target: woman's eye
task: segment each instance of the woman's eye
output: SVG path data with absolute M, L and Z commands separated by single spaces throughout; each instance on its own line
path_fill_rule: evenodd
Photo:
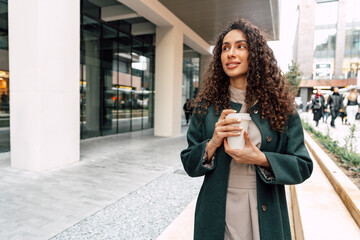
M 223 51 L 228 50 L 230 48 L 226 47 L 223 47 Z

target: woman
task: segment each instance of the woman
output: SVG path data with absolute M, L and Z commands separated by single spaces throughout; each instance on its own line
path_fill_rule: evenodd
M 195 216 L 194 239 L 233 239 L 270 240 L 291 239 L 290 228 L 284 188 L 284 184 L 298 184 L 310 177 L 312 170 L 312 162 L 304 143 L 303 131 L 300 119 L 293 106 L 293 98 L 271 50 L 258 28 L 242 18 L 231 24 L 219 35 L 214 48 L 213 56 L 206 75 L 203 89 L 195 101 L 194 114 L 187 133 L 188 147 L 180 153 L 185 171 L 192 177 L 205 176 L 203 184 L 198 197 Z M 239 120 L 233 119 L 225 119 L 226 115 L 236 111 L 249 112 L 252 119 L 248 131 L 244 129 L 245 147 L 239 150 L 230 149 L 225 138 L 238 135 L 243 130 L 231 125 Z
M 325 101 L 320 89 L 317 89 L 316 95 L 312 97 L 312 102 L 311 106 L 313 113 L 313 119 L 316 123 L 316 127 L 317 125 L 318 127 L 319 121 L 323 116 L 325 105 Z
M 343 101 L 344 106 L 346 106 L 347 121 L 349 125 L 355 124 L 355 118 L 358 111 L 360 102 L 359 95 L 356 88 L 352 88 L 354 89 L 351 89 L 349 94 L 344 98 L 344 103 Z

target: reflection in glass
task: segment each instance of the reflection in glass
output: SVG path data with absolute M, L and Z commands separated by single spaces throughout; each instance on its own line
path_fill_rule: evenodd
M 142 86 L 142 94 L 141 99 L 142 97 L 143 121 L 143 128 L 152 128 L 154 124 L 153 122 L 154 102 L 154 62 L 155 56 L 154 49 L 151 45 L 144 44 L 144 49 L 143 53 L 144 63 L 146 67 L 143 69 Z
M 313 79 L 332 79 L 334 72 L 335 55 L 337 19 L 338 5 L 338 1 L 325 1 L 323 2 L 318 2 L 316 6 L 315 33 L 314 31 L 314 49 L 313 72 Z
M 118 61 L 118 70 L 119 68 L 118 75 L 119 75 L 118 80 L 118 85 L 116 86 L 117 90 L 118 104 L 117 116 L 118 122 L 118 132 L 127 132 L 131 130 L 131 105 L 130 101 L 131 97 L 131 89 L 132 91 L 131 82 L 131 38 L 123 33 L 119 33 L 119 48 L 117 53 Z
M 117 132 L 117 123 L 116 110 L 118 107 L 118 101 L 116 101 L 118 92 L 116 87 L 118 84 L 117 77 L 118 79 L 117 56 L 117 31 L 103 24 L 102 52 L 102 57 L 103 89 L 103 98 L 102 107 L 103 111 L 102 118 L 102 135 L 113 134 Z
M 132 55 L 132 90 L 131 94 L 132 100 L 131 98 L 132 110 L 132 130 L 138 130 L 142 129 L 142 124 L 143 114 L 142 107 L 143 109 L 142 96 L 142 83 L 143 71 L 147 69 L 146 61 L 146 57 L 142 56 L 143 48 L 143 43 L 133 38 Z
M 8 7 L 7 0 L 1 0 L 0 3 L 0 152 L 6 152 L 10 151 L 10 130 L 9 126 L 10 120 L 10 114 L 9 103 L 10 99 L 9 84 L 9 66 L 8 43 Z
M 149 45 L 145 44 L 142 38 L 135 37 L 121 31 L 120 25 L 120 21 L 114 22 L 110 24 L 98 20 L 95 15 L 90 13 L 97 13 L 96 9 L 92 9 L 93 4 L 85 0 L 82 2 L 88 2 L 85 10 L 83 9 L 81 34 L 81 70 L 80 89 L 81 103 L 80 107 L 81 111 L 81 137 L 85 138 L 102 135 L 106 135 L 125 132 L 153 127 L 154 63 L 154 47 Z
M 331 79 L 334 72 L 335 51 L 336 41 L 336 29 L 316 29 L 314 35 L 314 79 Z
M 184 58 L 183 61 L 183 81 L 184 93 L 186 94 L 183 94 L 185 98 L 183 100 L 195 98 L 197 96 L 199 85 L 199 62 L 200 58 L 198 57 L 193 57 L 191 58 Z
M 192 101 L 191 102 L 194 100 L 198 93 L 199 85 L 199 77 L 200 55 L 185 45 L 184 46 L 183 71 L 182 92 L 182 104 L 184 104 L 188 98 Z M 185 120 L 185 116 L 183 110 L 182 112 L 182 118 L 184 122 Z
M 100 56 L 101 24 L 100 23 L 85 16 L 82 16 L 82 30 L 81 53 L 81 75 L 80 86 L 81 120 L 81 134 L 82 138 L 94 137 L 100 135 L 100 84 L 100 63 L 101 65 Z
M 360 8 L 360 1 L 356 0 L 348 0 L 346 3 L 346 26 L 345 47 L 345 51 L 344 56 L 343 67 L 342 71 L 344 78 L 356 78 L 360 69 L 360 14 L 359 16 Z
M 347 29 L 346 31 L 345 44 L 345 50 L 343 66 L 343 73 L 345 78 L 353 78 L 357 77 L 360 66 L 360 58 L 359 60 L 360 52 L 360 45 L 359 47 L 360 39 L 360 26 L 351 29 Z

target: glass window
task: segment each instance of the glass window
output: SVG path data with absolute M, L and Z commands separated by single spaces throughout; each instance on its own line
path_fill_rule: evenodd
M 315 24 L 316 26 L 327 25 L 332 25 L 337 24 L 338 8 L 338 2 L 336 1 L 328 1 L 324 2 L 318 2 L 316 6 L 316 13 Z
M 119 33 L 119 47 L 117 57 L 118 55 L 118 83 L 117 88 L 119 105 L 118 106 L 117 116 L 118 128 L 118 132 L 127 132 L 131 130 L 131 93 L 132 89 L 131 84 L 131 46 L 132 42 L 130 37 L 122 33 Z
M 147 58 L 142 55 L 143 49 L 143 43 L 133 38 L 132 57 L 132 130 L 138 130 L 142 129 L 143 110 L 142 112 L 143 105 L 142 85 L 142 80 L 144 71 L 146 71 L 147 67 L 147 62 L 146 64 Z
M 84 138 L 99 136 L 100 134 L 100 87 L 101 65 L 100 57 L 101 35 L 101 24 L 98 22 L 83 15 L 82 20 L 82 28 L 81 51 L 81 69 L 80 90 L 81 130 L 81 137 Z
M 154 125 L 153 121 L 154 119 L 153 115 L 154 111 L 154 71 L 155 67 L 154 64 L 155 54 L 154 47 L 150 46 L 151 45 L 144 44 L 144 48 L 143 55 L 145 61 L 146 67 L 143 71 L 142 86 L 142 98 L 143 120 L 143 129 L 152 128 Z
M 335 58 L 337 25 L 338 7 L 338 1 L 318 1 L 316 7 L 315 31 L 314 34 L 314 48 L 313 71 L 313 79 L 332 79 L 334 72 L 334 68 Z
M 102 60 L 103 88 L 102 117 L 102 135 L 113 134 L 117 132 L 117 122 L 116 117 L 118 106 L 117 96 L 118 94 L 116 86 L 118 85 L 117 51 L 117 31 L 105 25 L 103 26 L 102 51 Z
M 360 23 L 360 13 L 359 15 L 360 7 L 360 1 L 358 0 L 347 0 L 346 3 L 346 23 Z
M 9 103 L 10 99 L 9 84 L 9 66 L 8 43 L 8 0 L 0 0 L 0 152 L 6 152 L 10 151 L 10 130 L 9 126 L 10 118 L 10 112 Z
M 153 127 L 154 95 L 154 47 L 147 44 L 143 39 L 148 39 L 147 35 L 142 38 L 132 37 L 129 33 L 123 32 L 121 26 L 128 26 L 132 25 L 123 21 L 114 21 L 110 23 L 106 23 L 98 19 L 97 13 L 98 7 L 95 2 L 84 0 L 82 6 L 81 47 L 81 67 L 80 92 L 81 100 L 80 104 L 81 114 L 81 138 L 87 138 L 102 135 L 106 135 Z
M 343 67 L 342 71 L 344 78 L 355 78 L 358 76 L 358 72 L 360 68 L 360 14 L 359 16 L 360 8 L 360 1 L 354 0 L 348 0 L 346 3 L 346 26 L 345 47 L 345 51 L 344 56 Z
M 183 70 L 182 93 L 182 101 L 183 105 L 189 98 L 192 102 L 196 96 L 197 96 L 199 87 L 199 72 L 200 54 L 197 53 L 190 48 L 188 46 L 184 45 L 183 64 Z M 182 118 L 184 122 L 185 120 L 185 116 L 183 111 L 182 113 Z

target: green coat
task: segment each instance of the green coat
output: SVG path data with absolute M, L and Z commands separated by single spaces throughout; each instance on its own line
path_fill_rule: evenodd
M 291 235 L 284 186 L 284 184 L 298 184 L 310 177 L 313 167 L 313 163 L 305 146 L 302 125 L 298 114 L 291 115 L 289 118 L 286 131 L 282 133 L 272 130 L 268 121 L 260 118 L 259 106 L 256 104 L 250 110 L 251 118 L 258 127 L 261 133 L 262 140 L 260 149 L 266 156 L 270 164 L 275 180 L 267 180 L 256 166 L 257 193 L 260 234 L 261 240 L 287 240 L 291 239 Z M 215 124 L 220 117 L 214 113 L 213 106 L 210 106 L 203 122 L 199 125 L 199 116 L 194 114 L 187 133 L 188 148 L 181 152 L 181 157 L 184 168 L 188 175 L 192 177 L 205 176 L 196 204 L 194 238 L 196 240 L 223 240 L 225 229 L 225 219 L 227 188 L 229 171 L 229 165 L 231 161 L 231 157 L 225 153 L 223 145 L 218 148 L 215 153 L 215 163 L 213 168 L 206 168 L 203 164 L 203 158 L 205 151 L 206 143 L 212 138 Z M 239 112 L 241 104 L 231 103 L 231 107 Z

